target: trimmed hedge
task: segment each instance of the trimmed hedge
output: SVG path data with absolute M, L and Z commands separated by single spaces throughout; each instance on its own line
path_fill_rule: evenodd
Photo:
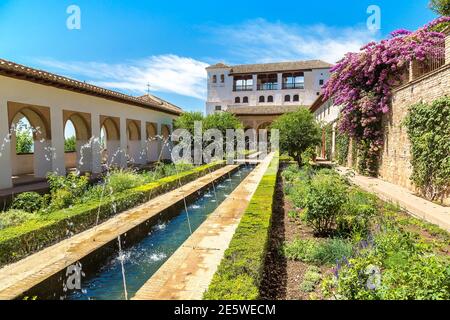
M 30 220 L 21 225 L 4 229 L 0 231 L 0 266 L 17 261 L 32 253 L 86 230 L 96 225 L 98 215 L 100 223 L 119 213 L 146 202 L 159 195 L 175 189 L 179 187 L 179 183 L 185 184 L 207 174 L 211 171 L 224 166 L 224 162 L 219 162 L 198 167 L 172 176 L 166 177 L 151 183 L 105 197 L 101 203 L 99 200 L 92 201 L 69 208 L 51 213 L 45 216 L 41 216 L 37 219 Z
M 271 225 L 272 211 L 278 172 L 279 162 L 278 154 L 273 160 L 262 179 L 243 216 L 242 219 L 219 267 L 213 278 L 208 290 L 203 297 L 206 300 L 257 300 L 260 296 L 259 288 L 261 283 L 265 257 L 268 249 L 269 235 Z

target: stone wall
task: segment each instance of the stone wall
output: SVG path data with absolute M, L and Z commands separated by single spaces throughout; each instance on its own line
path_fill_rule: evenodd
M 443 96 L 450 95 L 450 64 L 448 63 L 437 70 L 398 88 L 394 92 L 391 111 L 383 120 L 384 132 L 384 143 L 385 143 L 380 165 L 380 178 L 386 181 L 397 184 L 410 190 L 415 192 L 415 188 L 409 179 L 412 172 L 412 167 L 410 163 L 410 143 L 407 134 L 406 127 L 402 126 L 403 121 L 408 113 L 408 107 L 414 104 L 421 102 L 429 103 Z

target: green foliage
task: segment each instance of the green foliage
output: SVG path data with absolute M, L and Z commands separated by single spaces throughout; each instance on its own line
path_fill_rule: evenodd
M 306 199 L 305 198 L 306 218 L 307 223 L 313 228 L 316 233 L 321 235 L 328 234 L 332 231 L 337 219 L 342 215 L 342 209 L 346 201 L 348 187 L 340 176 L 333 174 L 317 174 L 311 181 Z
M 106 179 L 106 184 L 105 188 L 111 193 L 118 193 L 144 184 L 144 178 L 140 175 L 132 171 L 128 170 L 115 170 L 108 175 Z
M 39 194 L 35 192 L 26 192 L 21 194 L 20 194 L 14 198 L 11 207 L 13 209 L 21 210 L 31 212 L 33 213 L 39 211 L 42 207 L 44 203 L 43 202 L 43 197 Z
M 76 152 L 76 138 L 77 137 L 73 136 L 72 137 L 65 139 L 64 148 L 66 153 L 67 152 Z
M 431 0 L 430 3 L 430 8 L 434 11 L 442 16 L 450 16 L 450 0 Z
M 347 196 L 347 200 L 343 206 L 342 209 L 343 214 L 338 217 L 336 222 L 337 224 L 337 232 L 342 236 L 352 235 L 353 237 L 364 238 L 367 236 L 369 231 L 371 218 L 375 217 L 377 213 L 377 198 L 374 196 L 356 187 L 351 187 L 348 191 Z
M 25 222 L 34 218 L 36 216 L 33 214 L 22 210 L 12 209 L 11 210 L 4 212 L 0 212 L 0 230 L 19 225 Z
M 326 156 L 327 160 L 332 161 L 333 159 L 332 149 L 333 129 L 333 124 L 328 124 L 323 127 L 323 128 L 325 135 L 325 144 Z
M 338 163 L 338 164 L 346 166 L 347 164 L 349 150 L 350 144 L 350 139 L 347 134 L 343 133 L 342 133 L 338 131 L 336 134 L 336 159 Z
M 66 176 L 60 176 L 54 173 L 52 173 L 47 176 L 47 178 L 50 188 L 51 199 L 50 202 L 49 207 L 44 210 L 46 213 L 69 207 L 77 202 L 85 193 L 89 186 L 89 178 L 86 176 L 80 176 L 74 173 L 71 173 Z
M 203 128 L 204 130 L 217 129 L 223 133 L 224 139 L 226 136 L 226 129 L 242 129 L 243 127 L 241 122 L 234 114 L 227 112 L 220 112 L 218 113 L 214 113 L 209 115 L 204 119 Z
M 270 165 L 258 187 L 248 207 L 245 212 L 221 263 L 218 268 L 208 289 L 204 296 L 205 300 L 256 300 L 260 297 L 259 289 L 269 238 L 269 231 L 272 214 L 272 209 L 278 170 L 279 158 L 275 157 Z
M 415 185 L 419 188 L 424 196 L 432 200 L 441 200 L 450 190 L 450 97 L 445 97 L 428 104 L 421 103 L 414 105 L 409 108 L 409 114 L 405 121 L 409 138 L 411 142 L 411 162 L 413 169 L 411 179 Z
M 320 145 L 321 141 L 321 132 L 320 127 L 308 109 L 304 108 L 300 108 L 298 111 L 285 114 L 275 120 L 271 127 L 273 129 L 278 129 L 280 132 L 280 147 L 282 151 L 287 153 L 292 157 L 300 164 L 302 163 L 302 155 L 308 148 Z
M 28 130 L 17 130 L 16 135 L 16 153 L 19 154 L 28 154 L 33 152 L 33 143 L 34 145 L 33 137 L 30 131 Z
M 338 238 L 330 238 L 332 239 L 318 240 L 314 239 L 300 240 L 298 239 L 284 245 L 282 250 L 285 257 L 288 259 L 300 261 L 307 263 L 313 263 L 319 265 L 329 265 L 334 263 L 338 260 L 340 260 L 346 257 L 350 257 L 352 253 L 352 245 L 350 241 Z
M 185 112 L 176 119 L 174 125 L 176 129 L 183 129 L 188 130 L 193 136 L 194 134 L 194 125 L 196 121 L 203 121 L 204 117 L 202 113 L 200 112 Z
M 322 277 L 320 273 L 320 269 L 315 266 L 310 266 L 312 267 L 309 267 L 305 274 L 303 278 L 303 280 L 300 286 L 300 290 L 307 293 L 312 292 L 316 289 L 316 287 L 320 282 Z

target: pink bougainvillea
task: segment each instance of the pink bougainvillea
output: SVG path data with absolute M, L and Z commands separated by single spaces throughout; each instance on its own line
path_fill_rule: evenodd
M 383 114 L 389 112 L 392 88 L 401 81 L 406 72 L 411 61 L 416 60 L 424 63 L 429 59 L 444 56 L 444 37 L 442 33 L 431 31 L 438 25 L 450 21 L 450 17 L 441 17 L 416 31 L 398 30 L 392 33 L 390 38 L 377 43 L 372 42 L 364 46 L 359 53 L 349 53 L 331 69 L 332 74 L 330 79 L 324 87 L 326 99 L 333 97 L 335 104 L 343 106 L 339 128 L 344 132 L 358 141 L 360 148 L 360 170 L 368 174 L 376 174 L 379 154 L 383 146 L 383 135 L 381 122 Z

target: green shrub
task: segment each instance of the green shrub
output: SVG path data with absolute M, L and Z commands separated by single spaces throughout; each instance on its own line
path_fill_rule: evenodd
M 307 293 L 315 291 L 316 287 L 320 282 L 322 277 L 320 273 L 320 269 L 314 266 L 310 266 L 303 277 L 303 280 L 300 286 L 300 290 Z
M 305 200 L 306 216 L 307 223 L 313 228 L 316 233 L 321 235 L 328 234 L 332 231 L 336 223 L 336 221 L 342 213 L 342 208 L 346 201 L 348 187 L 340 177 L 333 174 L 317 174 L 312 180 L 310 185 L 308 194 Z
M 35 214 L 30 213 L 22 210 L 11 209 L 11 210 L 4 212 L 0 212 L 0 230 L 19 225 L 25 222 L 34 218 L 35 218 Z
M 377 198 L 374 196 L 356 187 L 351 187 L 347 195 L 348 199 L 342 207 L 343 214 L 337 218 L 337 231 L 342 236 L 352 235 L 360 239 L 364 238 L 368 235 L 370 227 L 370 219 L 377 215 Z
M 106 179 L 105 185 L 106 183 L 105 189 L 110 193 L 118 193 L 144 184 L 144 178 L 138 174 L 132 171 L 128 170 L 117 170 L 111 172 Z
M 307 263 L 312 263 L 320 265 L 331 264 L 345 257 L 350 257 L 352 253 L 352 245 L 349 241 L 341 239 L 335 238 L 322 241 L 316 240 L 296 240 L 283 246 L 283 253 L 286 258 L 293 260 L 301 261 Z
M 11 207 L 13 209 L 21 210 L 29 212 L 36 212 L 40 210 L 43 204 L 43 197 L 39 194 L 35 192 L 26 192 L 21 194 L 20 194 L 14 198 Z

